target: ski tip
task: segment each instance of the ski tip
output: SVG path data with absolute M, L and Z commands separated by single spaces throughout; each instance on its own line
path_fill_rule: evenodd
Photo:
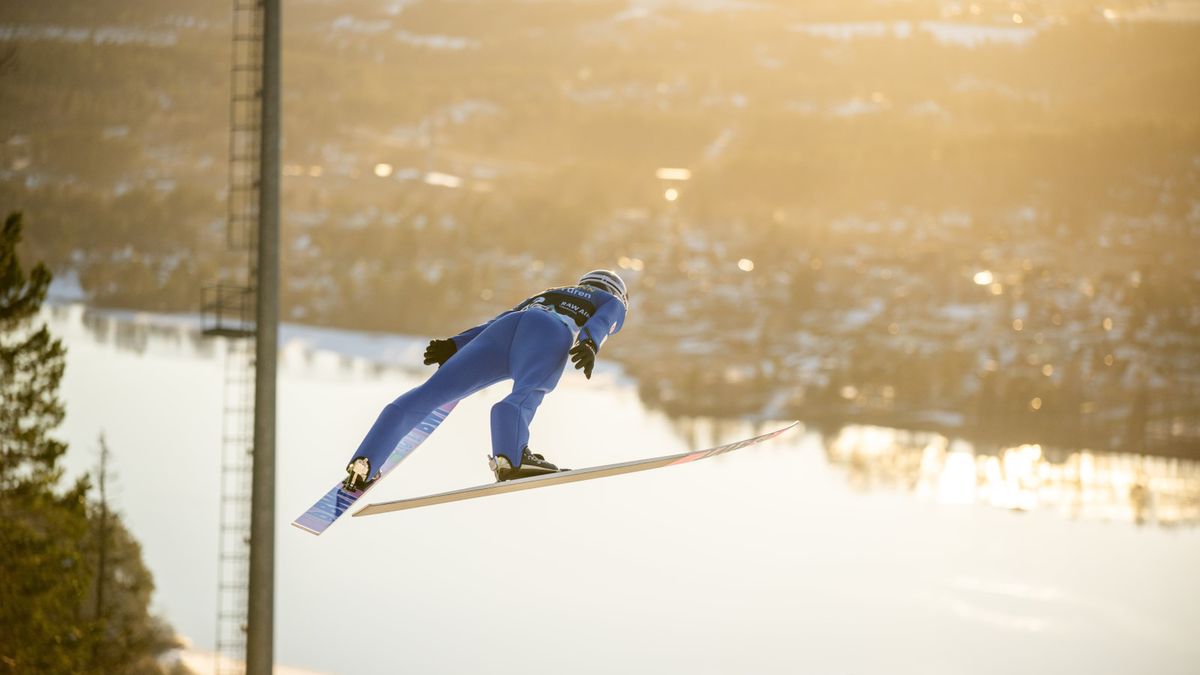
M 786 432 L 800 425 L 802 423 L 798 420 L 793 420 L 782 427 L 772 432 L 768 432 L 763 435 L 773 435 L 777 436 Z

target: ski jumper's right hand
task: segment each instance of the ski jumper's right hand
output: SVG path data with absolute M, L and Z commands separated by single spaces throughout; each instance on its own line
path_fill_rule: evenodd
M 430 342 L 424 353 L 424 364 L 427 365 L 437 364 L 442 365 L 457 352 L 457 345 L 452 339 L 443 339 L 439 340 L 435 339 Z

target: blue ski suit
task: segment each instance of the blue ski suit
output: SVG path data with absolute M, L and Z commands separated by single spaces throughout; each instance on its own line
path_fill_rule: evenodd
M 598 351 L 608 336 L 621 330 L 627 311 L 623 300 L 591 286 L 569 286 L 547 289 L 485 323 L 451 337 L 458 350 L 425 382 L 404 394 L 385 407 L 352 457 L 367 457 L 373 475 L 404 436 L 437 407 L 465 397 L 501 380 L 513 379 L 513 391 L 491 409 L 492 455 L 507 457 L 513 466 L 518 466 L 529 437 L 529 425 L 545 395 L 556 388 L 575 338 L 592 340 Z

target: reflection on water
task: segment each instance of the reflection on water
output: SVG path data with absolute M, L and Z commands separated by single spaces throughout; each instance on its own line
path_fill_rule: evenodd
M 1200 462 L 1130 454 L 1047 450 L 1038 445 L 1007 446 L 988 453 L 962 440 L 951 440 L 939 434 L 866 426 L 848 426 L 840 430 L 825 446 L 830 463 L 847 468 L 851 484 L 859 489 L 899 488 L 942 504 L 983 504 L 1016 511 L 1053 510 L 1073 519 L 1125 522 L 1166 527 L 1200 524 Z
M 169 353 L 184 354 L 202 357 L 211 357 L 217 354 L 219 341 L 207 339 L 200 333 L 198 319 L 185 316 L 174 317 L 166 315 L 129 312 L 113 312 L 92 310 L 77 304 L 49 304 L 44 310 L 57 325 L 71 325 L 77 322 L 96 343 L 102 345 L 113 345 L 121 349 L 143 355 L 152 345 Z
M 187 315 L 172 315 L 92 309 L 76 304 L 49 304 L 42 311 L 57 327 L 80 327 L 95 343 L 142 355 L 150 353 L 208 359 L 223 356 L 228 339 L 207 337 L 201 333 L 198 317 Z M 371 356 L 363 356 L 361 345 L 352 344 L 347 352 L 329 348 L 327 335 L 341 332 L 287 325 L 281 329 L 279 359 L 293 369 L 328 372 L 333 369 L 346 376 L 373 379 L 420 370 L 411 363 L 419 363 L 405 354 L 400 358 L 391 350 L 380 350 Z M 395 338 L 392 342 L 409 343 L 410 338 Z

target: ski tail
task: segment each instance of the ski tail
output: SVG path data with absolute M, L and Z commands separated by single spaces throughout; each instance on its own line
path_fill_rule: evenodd
M 400 440 L 396 447 L 388 456 L 379 472 L 379 478 L 364 490 L 351 492 L 344 489 L 340 481 L 307 510 L 293 521 L 292 525 L 302 530 L 318 536 L 337 520 L 377 483 L 404 460 L 431 435 L 446 418 L 459 402 L 452 401 L 437 408 Z

